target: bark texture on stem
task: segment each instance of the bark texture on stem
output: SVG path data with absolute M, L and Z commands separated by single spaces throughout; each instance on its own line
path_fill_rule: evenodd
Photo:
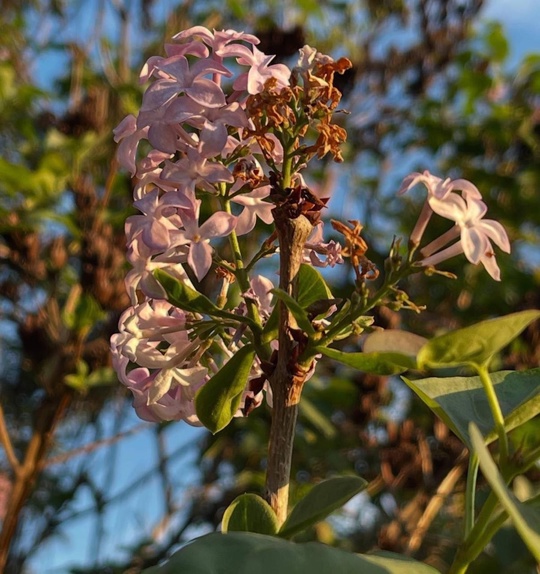
M 291 329 L 297 329 L 296 322 L 285 305 L 279 302 L 279 347 L 276 367 L 270 381 L 273 397 L 272 419 L 269 443 L 266 483 L 266 498 L 276 514 L 280 525 L 286 520 L 287 513 L 291 464 L 295 428 L 301 391 L 306 375 L 299 367 L 296 360 L 298 356 L 298 343 L 292 338 Z M 314 226 L 303 214 L 291 219 L 286 205 L 274 208 L 274 215 L 280 248 L 280 288 L 296 299 L 297 294 L 297 277 L 302 259 L 303 247 Z

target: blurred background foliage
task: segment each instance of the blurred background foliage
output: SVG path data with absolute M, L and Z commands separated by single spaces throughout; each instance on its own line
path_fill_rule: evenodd
M 425 335 L 524 308 L 539 308 L 540 174 L 540 54 L 531 54 L 518 64 L 509 66 L 509 45 L 501 23 L 482 20 L 483 0 L 299 0 L 295 2 L 233 0 L 176 1 L 140 0 L 0 0 L 0 327 L 1 435 L 12 444 L 0 458 L 0 552 L 7 572 L 135 573 L 162 560 L 178 544 L 218 526 L 225 506 L 239 493 L 262 490 L 270 412 L 265 406 L 214 436 L 179 424 L 149 425 L 137 421 L 109 363 L 108 340 L 128 302 L 123 283 L 125 272 L 123 222 L 130 211 L 132 184 L 117 168 L 111 131 L 127 113 L 136 112 L 142 93 L 137 74 L 148 55 L 161 54 L 163 40 L 192 25 L 243 30 L 259 35 L 262 50 L 292 64 L 298 49 L 307 43 L 335 57 L 347 55 L 354 69 L 339 79 L 347 113 L 339 116 L 349 135 L 343 165 L 320 162 L 311 173 L 311 184 L 323 195 L 334 195 L 329 212 L 335 217 L 362 220 L 372 259 L 381 267 L 394 235 L 406 239 L 424 197 L 420 194 L 397 199 L 394 193 L 407 172 L 428 169 L 440 175 L 471 179 L 485 195 L 491 215 L 507 227 L 514 247 L 512 255 L 497 254 L 504 281 L 494 284 L 482 268 L 468 266 L 461 257 L 444 265 L 457 278 L 415 276 L 403 287 L 416 304 L 428 307 L 420 314 L 378 310 L 377 321 L 381 326 L 406 328 Z M 341 473 L 356 473 L 371 481 L 366 493 L 305 536 L 359 551 L 379 548 L 412 554 L 444 571 L 458 542 L 467 454 L 456 437 L 408 393 L 399 380 L 372 376 L 323 362 L 304 393 L 295 447 L 293 501 L 318 480 Z M 536 572 L 532 559 L 509 526 L 470 571 Z M 499 360 L 499 369 L 538 366 L 540 333 L 533 325 Z M 347 286 L 348 273 L 339 271 L 330 276 L 337 294 Z M 538 490 L 540 473 L 531 471 L 526 488 Z M 531 421 L 528 432 L 538 434 L 538 421 Z

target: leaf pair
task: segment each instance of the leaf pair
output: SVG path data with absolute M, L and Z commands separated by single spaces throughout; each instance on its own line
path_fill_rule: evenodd
M 283 525 L 279 529 L 275 513 L 265 500 L 255 494 L 245 494 L 237 497 L 224 513 L 222 528 L 224 532 L 233 531 L 245 531 L 278 536 L 284 538 L 289 538 L 318 522 L 339 508 L 355 495 L 365 489 L 367 483 L 364 479 L 354 476 L 347 476 L 328 479 L 314 486 L 305 497 L 298 502 Z
M 228 507 L 223 519 L 223 530 L 226 535 L 216 533 L 205 536 L 190 543 L 172 556 L 167 564 L 144 571 L 147 574 L 237 574 L 274 574 L 283 572 L 289 574 L 333 574 L 337 572 L 355 574 L 436 574 L 435 569 L 406 557 L 385 553 L 378 555 L 358 555 L 318 543 L 296 544 L 285 540 L 327 516 L 365 488 L 367 482 L 359 477 L 349 476 L 329 479 L 318 484 L 295 507 L 279 531 L 275 514 L 268 504 L 261 498 L 253 494 L 246 494 L 239 497 Z

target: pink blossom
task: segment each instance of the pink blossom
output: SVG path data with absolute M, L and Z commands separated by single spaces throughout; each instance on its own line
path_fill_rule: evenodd
M 237 195 L 231 198 L 231 201 L 243 206 L 244 208 L 238 217 L 237 224 L 235 230 L 238 235 L 243 235 L 248 233 L 255 227 L 257 216 L 265 223 L 269 225 L 273 220 L 272 210 L 274 206 L 270 203 L 263 200 L 269 196 L 271 190 L 270 186 L 262 186 L 249 193 Z
M 199 187 L 211 193 L 216 193 L 215 183 L 231 183 L 235 180 L 229 170 L 222 164 L 218 162 L 211 162 L 198 151 L 194 149 L 190 149 L 185 156 L 176 162 L 166 161 L 160 178 L 168 185 L 174 184 L 178 187 L 185 193 L 189 195 L 194 194 L 195 187 Z
M 115 142 L 119 143 L 117 155 L 120 165 L 134 175 L 136 171 L 136 157 L 139 141 L 147 136 L 148 130 L 147 126 L 141 129 L 137 128 L 136 118 L 130 114 L 123 119 L 120 123 L 113 131 Z
M 328 243 L 324 241 L 323 232 L 323 222 L 316 224 L 305 245 L 304 252 L 304 261 L 311 264 L 316 267 L 333 267 L 337 264 L 342 264 L 344 261 L 341 254 L 342 246 L 338 243 L 332 240 Z M 320 255 L 326 256 L 322 260 Z
M 187 124 L 201 130 L 199 136 L 200 144 L 199 149 L 204 157 L 212 157 L 221 153 L 227 142 L 229 126 L 239 128 L 248 126 L 248 121 L 245 112 L 237 102 L 214 108 L 210 108 L 202 106 L 196 102 L 187 98 L 178 98 L 172 102 L 168 109 L 170 116 L 174 121 Z
M 449 178 L 442 180 L 442 178 L 435 176 L 426 170 L 422 173 L 414 172 L 405 177 L 398 191 L 398 195 L 402 195 L 413 187 L 419 183 L 423 183 L 427 189 L 428 195 L 416 224 L 410 236 L 410 244 L 414 246 L 418 246 L 431 218 L 433 211 L 429 200 L 432 198 L 442 200 L 453 191 L 461 191 L 464 198 L 481 200 L 482 196 L 476 186 L 467 180 L 463 179 L 452 180 Z
M 268 319 L 274 308 L 272 304 L 273 296 L 270 290 L 274 289 L 274 285 L 271 280 L 261 275 L 255 275 L 250 281 L 250 289 L 242 295 L 244 299 L 250 299 L 256 303 L 260 314 L 263 319 Z
M 146 91 L 143 97 L 141 111 L 153 110 L 168 103 L 174 98 L 183 93 L 198 103 L 206 107 L 219 107 L 226 104 L 225 96 L 219 85 L 210 79 L 202 77 L 211 74 L 219 74 L 228 76 L 232 75 L 222 64 L 211 59 L 196 60 L 190 69 L 186 56 L 180 55 L 164 59 L 155 66 L 160 72 L 161 78 L 153 82 Z
M 187 259 L 187 248 L 181 247 L 171 248 L 164 253 L 156 256 L 151 251 L 139 238 L 135 238 L 130 244 L 127 253 L 127 258 L 133 268 L 125 276 L 125 285 L 133 305 L 138 302 L 137 290 L 141 290 L 143 294 L 150 298 L 165 299 L 167 294 L 161 285 L 152 274 L 155 269 L 162 269 L 174 277 L 189 284 L 189 279 L 182 265 Z
M 494 220 L 483 219 L 488 207 L 482 202 L 469 196 L 464 199 L 456 193 L 450 193 L 442 199 L 435 197 L 429 197 L 429 203 L 434 212 L 455 222 L 456 227 L 443 237 L 446 242 L 459 230 L 460 242 L 432 255 L 437 250 L 442 246 L 440 238 L 421 251 L 426 257 L 422 263 L 426 265 L 433 265 L 463 251 L 469 261 L 474 264 L 482 263 L 494 280 L 500 281 L 500 271 L 497 265 L 490 239 L 506 253 L 510 253 L 510 245 L 507 234 L 502 225 Z
M 264 88 L 266 81 L 272 78 L 276 80 L 278 88 L 288 87 L 291 70 L 283 64 L 279 64 L 269 65 L 275 56 L 267 55 L 254 46 L 252 48 L 253 52 L 246 47 L 241 45 L 230 45 L 221 52 L 228 56 L 237 56 L 237 63 L 251 67 L 247 72 L 238 76 L 233 85 L 234 89 L 240 91 L 247 90 L 249 94 L 259 94 Z
M 129 372 L 123 382 L 132 393 L 134 398 L 133 407 L 139 418 L 149 422 L 156 422 L 182 420 L 193 426 L 200 426 L 201 424 L 195 412 L 193 397 L 189 398 L 192 393 L 187 392 L 185 387 L 178 385 L 172 387 L 161 397 L 155 401 L 149 401 L 148 395 L 153 383 L 158 375 L 159 371 L 150 372 L 147 368 L 135 368 Z M 203 379 L 200 384 L 195 386 L 194 391 L 204 383 Z
M 186 212 L 182 218 L 184 227 L 184 231 L 180 233 L 177 242 L 178 245 L 188 244 L 189 248 L 187 262 L 193 270 L 198 280 L 202 280 L 210 268 L 212 263 L 212 248 L 210 245 L 210 240 L 215 238 L 222 237 L 229 235 L 236 225 L 236 217 L 223 211 L 214 212 L 203 224 L 199 226 L 198 219 L 198 209 L 194 212 Z
M 181 224 L 181 219 L 178 211 L 194 209 L 194 205 L 189 197 L 179 192 L 169 192 L 160 197 L 159 193 L 156 189 L 134 202 L 134 206 L 145 215 L 129 216 L 126 221 L 126 233 L 129 242 L 140 234 L 142 240 L 151 252 L 155 253 L 166 250 L 172 244 L 172 239 Z

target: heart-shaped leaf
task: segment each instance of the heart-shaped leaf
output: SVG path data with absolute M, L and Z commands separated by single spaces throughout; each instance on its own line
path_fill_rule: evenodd
M 471 443 L 468 429 L 470 422 L 474 422 L 480 429 L 488 443 L 496 439 L 492 414 L 480 377 L 456 377 L 438 378 L 434 377 L 418 380 L 412 380 L 402 377 L 405 382 L 462 440 L 470 449 Z M 510 431 L 540 413 L 540 368 L 522 372 L 508 371 L 489 373 L 505 420 L 505 430 Z
M 252 345 L 246 345 L 237 351 L 229 360 L 197 393 L 195 397 L 196 413 L 202 424 L 214 434 L 229 424 L 240 405 L 254 359 L 255 353 Z

